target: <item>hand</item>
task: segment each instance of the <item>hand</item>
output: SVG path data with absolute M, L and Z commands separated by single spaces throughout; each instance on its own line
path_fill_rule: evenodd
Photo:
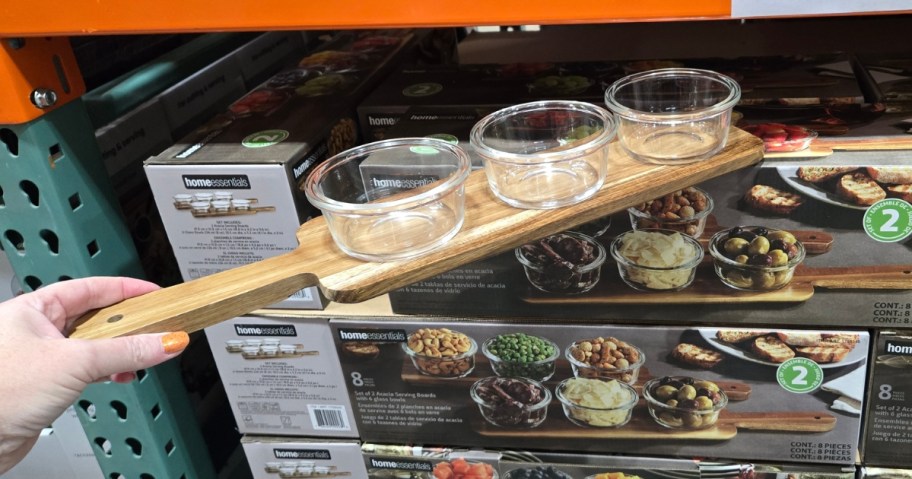
M 131 278 L 95 277 L 56 283 L 0 304 L 0 474 L 4 473 L 23 458 L 33 446 L 43 428 L 47 427 L 75 401 L 88 384 L 108 378 L 121 383 L 134 380 L 136 370 L 154 366 L 178 355 L 188 345 L 189 337 L 185 332 L 137 335 L 112 339 L 90 340 L 67 339 L 63 332 L 68 331 L 73 321 L 89 310 L 105 307 L 125 299 L 159 289 L 155 284 Z

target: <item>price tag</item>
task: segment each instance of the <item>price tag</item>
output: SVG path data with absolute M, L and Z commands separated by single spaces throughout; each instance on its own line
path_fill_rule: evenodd
M 781 387 L 786 390 L 793 393 L 809 393 L 817 390 L 823 382 L 823 369 L 815 362 L 807 358 L 794 358 L 786 361 L 778 367 L 776 377 Z
M 869 237 L 881 242 L 899 242 L 912 235 L 912 205 L 904 200 L 893 198 L 889 198 L 877 202 L 865 211 L 863 222 L 864 228 Z

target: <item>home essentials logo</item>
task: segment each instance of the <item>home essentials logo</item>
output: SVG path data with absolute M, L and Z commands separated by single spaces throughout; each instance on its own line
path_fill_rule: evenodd
M 891 341 L 887 340 L 885 344 L 885 352 L 891 354 L 901 355 L 906 356 L 912 356 L 912 343 L 907 343 Z
M 250 189 L 251 187 L 249 179 L 247 175 L 182 175 L 182 180 L 185 188 L 190 189 Z
M 401 329 L 378 330 L 372 329 L 338 329 L 338 336 L 341 341 L 364 341 L 387 342 L 407 342 L 407 337 L 406 331 Z
M 278 459 L 299 459 L 322 460 L 331 460 L 332 458 L 329 450 L 290 449 L 274 449 L 274 456 Z
M 439 176 L 411 175 L 375 175 L 370 178 L 369 182 L 372 187 L 379 189 L 413 189 L 419 187 L 428 185 L 440 180 Z
M 239 336 L 272 336 L 297 337 L 296 328 L 292 325 L 269 325 L 247 324 L 235 324 L 234 326 L 236 334 Z
M 382 459 L 370 458 L 370 468 L 408 471 L 414 471 L 429 472 L 433 471 L 433 463 L 426 461 L 399 459 Z
M 303 176 L 309 169 L 320 161 L 326 158 L 328 151 L 328 145 L 324 140 L 314 148 L 311 153 L 304 157 L 300 162 L 293 166 L 293 171 L 294 179 L 297 180 Z

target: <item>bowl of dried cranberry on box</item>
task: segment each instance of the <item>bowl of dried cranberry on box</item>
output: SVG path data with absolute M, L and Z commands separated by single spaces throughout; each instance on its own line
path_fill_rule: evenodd
M 817 132 L 797 125 L 790 125 L 779 123 L 761 123 L 742 126 L 743 130 L 756 136 L 763 140 L 764 144 L 765 152 L 795 152 L 804 150 L 808 148 L 813 140 L 818 136 Z

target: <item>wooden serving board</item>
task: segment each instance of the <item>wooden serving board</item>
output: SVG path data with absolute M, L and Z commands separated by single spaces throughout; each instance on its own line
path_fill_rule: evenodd
M 760 292 L 740 291 L 727 286 L 716 276 L 711 259 L 706 258 L 698 267 L 693 284 L 683 290 L 666 292 L 659 291 L 641 292 L 633 289 L 620 280 L 615 263 L 607 261 L 603 267 L 600 281 L 593 290 L 581 295 L 563 295 L 544 293 L 529 285 L 523 301 L 534 304 L 705 304 L 803 302 L 811 298 L 817 288 L 832 289 L 912 289 L 912 265 L 891 265 L 847 267 L 812 268 L 801 265 L 797 267 L 791 283 L 779 290 Z
M 528 437 L 532 435 L 538 438 L 573 439 L 633 439 L 656 440 L 695 440 L 716 441 L 732 439 L 737 435 L 739 429 L 762 431 L 812 432 L 820 433 L 830 431 L 835 427 L 837 418 L 829 413 L 821 412 L 738 412 L 722 411 L 717 422 L 713 427 L 695 430 L 671 429 L 659 425 L 651 418 L 645 405 L 641 403 L 636 406 L 630 422 L 620 428 L 603 428 L 578 426 L 567 419 L 559 404 L 556 408 L 553 401 L 546 419 L 543 424 L 533 429 L 517 428 L 502 428 L 489 423 L 480 417 L 473 423 L 477 432 L 483 436 L 492 437 Z
M 873 151 L 896 150 L 907 150 L 912 149 L 912 135 L 885 136 L 842 139 L 819 137 L 813 140 L 807 149 L 793 152 L 764 152 L 764 158 L 771 159 L 812 158 L 832 155 L 836 151 Z M 813 125 L 808 128 L 813 129 Z
M 604 185 L 592 198 L 572 206 L 548 210 L 516 209 L 495 198 L 488 186 L 484 170 L 471 173 L 465 185 L 465 219 L 461 231 L 446 244 L 428 254 L 414 259 L 381 263 L 367 262 L 347 256 L 333 242 L 324 218 L 320 217 L 303 224 L 296 234 L 299 246 L 291 252 L 152 292 L 88 314 L 76 320 L 69 333 L 71 337 L 86 338 L 113 337 L 148 332 L 184 331 L 192 332 L 273 304 L 306 287 L 319 286 L 326 298 L 338 302 L 360 302 L 465 264 L 608 215 L 657 197 L 756 163 L 762 159 L 762 143 L 757 137 L 732 127 L 727 145 L 719 154 L 705 161 L 683 165 L 656 165 L 635 160 L 622 152 L 617 142 L 610 145 L 608 177 Z
M 414 366 L 410 359 L 406 358 L 403 362 L 401 377 L 404 383 L 420 386 L 455 387 L 468 390 L 474 382 L 483 377 L 493 376 L 488 359 L 482 355 L 476 358 L 475 370 L 470 375 L 460 378 L 447 379 L 421 374 Z M 723 390 L 731 401 L 739 401 L 748 400 L 752 391 L 751 386 L 743 382 L 721 380 L 723 381 L 712 381 Z M 556 366 L 555 373 L 550 380 L 545 382 L 546 386 L 553 387 L 564 379 L 573 376 L 572 369 L 566 360 L 559 359 Z M 654 377 L 644 365 L 640 370 L 637 380 L 632 386 L 640 394 L 644 384 Z

